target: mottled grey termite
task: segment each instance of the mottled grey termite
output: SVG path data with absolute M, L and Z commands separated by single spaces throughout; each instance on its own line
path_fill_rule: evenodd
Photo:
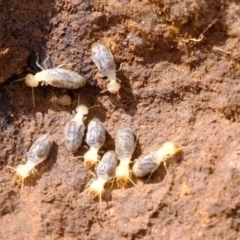
M 92 44 L 92 59 L 100 72 L 101 72 L 102 75 L 107 76 L 109 82 L 107 85 L 107 89 L 110 93 L 114 94 L 118 93 L 120 88 L 120 84 L 117 82 L 116 73 L 116 64 L 115 64 L 113 56 L 110 50 L 104 45 L 96 42 Z
M 121 127 L 118 131 L 115 140 L 115 150 L 118 157 L 120 161 L 119 165 L 116 170 L 116 179 L 117 183 L 121 186 L 124 186 L 128 181 L 129 180 L 134 184 L 131 180 L 130 178 L 130 174 L 129 165 L 131 161 L 132 156 L 135 150 L 136 144 L 136 140 L 134 134 L 130 128 L 128 127 Z
M 76 72 L 58 67 L 57 68 L 47 69 L 44 63 L 45 68 L 40 65 L 37 58 L 36 64 L 42 71 L 39 72 L 34 75 L 32 74 L 28 74 L 22 79 L 17 80 L 14 82 L 24 80 L 26 81 L 24 81 L 26 85 L 33 88 L 38 86 L 41 81 L 43 85 L 52 85 L 53 87 L 62 88 L 73 89 L 77 89 L 85 85 L 87 80 Z M 33 94 L 33 96 L 33 103 L 35 107 L 34 96 Z M 43 62 L 45 63 L 48 58 Z
M 39 164 L 45 160 L 46 160 L 50 153 L 52 145 L 52 138 L 47 134 L 45 134 L 38 138 L 31 147 L 27 154 L 27 161 L 25 164 L 21 164 L 16 167 L 17 168 L 8 167 L 15 170 L 16 171 L 16 175 L 22 179 L 22 184 L 24 180 L 24 179 L 28 177 L 33 170 L 35 170 L 35 167 Z
M 98 159 L 98 152 L 105 142 L 106 139 L 105 130 L 100 120 L 96 118 L 93 118 L 88 125 L 86 137 L 86 142 L 90 148 L 84 155 L 84 165 L 87 167 L 91 167 L 97 163 Z
M 178 154 L 180 153 L 182 148 L 177 144 L 172 142 L 165 142 L 161 148 L 154 152 L 150 152 L 150 153 L 144 156 L 142 156 L 138 159 L 135 162 L 132 169 L 133 174 L 137 177 L 143 177 L 156 171 L 159 166 L 163 162 L 165 168 L 168 173 L 168 171 L 166 167 L 166 162 L 170 159 L 174 158 Z
M 76 72 L 69 70 L 60 68 L 60 67 L 49 69 L 42 67 L 39 63 L 37 58 L 36 64 L 42 71 L 39 72 L 34 75 L 32 74 L 27 74 L 25 78 L 22 79 L 25 80 L 25 84 L 28 86 L 33 87 L 37 87 L 41 81 L 43 86 L 45 84 L 47 85 L 51 85 L 58 88 L 62 88 L 75 89 L 79 88 L 85 85 L 86 83 L 86 79 L 84 78 Z M 44 61 L 45 62 L 48 58 Z
M 89 193 L 94 197 L 99 196 L 100 202 L 101 204 L 101 196 L 104 190 L 104 187 L 105 183 L 113 179 L 115 175 L 115 171 L 118 163 L 118 160 L 116 155 L 114 151 L 107 151 L 103 156 L 100 162 L 97 167 L 96 173 L 98 178 L 92 182 L 91 183 L 89 187 Z
M 77 149 L 81 146 L 84 134 L 85 128 L 84 121 L 83 123 L 84 118 L 85 117 L 83 116 L 88 114 L 88 108 L 84 105 L 78 105 L 76 109 L 76 114 L 73 119 L 66 124 L 65 129 L 65 142 L 67 149 L 73 153 L 77 151 Z

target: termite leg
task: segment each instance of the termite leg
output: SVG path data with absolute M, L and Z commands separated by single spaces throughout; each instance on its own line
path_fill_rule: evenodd
M 102 200 L 102 194 L 103 193 L 99 194 L 99 203 L 101 206 Z
M 36 65 L 42 70 L 46 70 L 40 65 L 39 60 L 39 55 L 37 53 L 36 60 Z M 49 59 L 49 54 L 48 57 Z
M 35 100 L 34 88 L 32 86 L 32 95 L 33 107 L 35 108 L 36 107 Z
M 41 177 L 41 176 L 37 170 L 38 169 L 33 168 L 33 170 L 37 175 Z
M 168 176 L 169 174 L 169 172 L 167 166 L 166 161 L 163 161 L 163 164 L 165 169 L 167 173 Z
M 47 69 L 48 69 L 46 63 L 49 58 L 49 57 L 48 53 L 47 56 L 43 63 L 44 68 Z
M 117 72 L 122 70 L 122 66 L 126 63 L 121 63 L 118 70 L 115 71 Z
M 142 192 L 133 181 L 131 178 L 132 171 L 128 171 L 130 172 L 130 177 L 128 178 L 129 180 L 138 191 Z
M 60 68 L 64 66 L 73 65 L 75 64 L 73 63 L 67 63 L 65 64 L 61 64 L 56 67 L 56 68 Z
M 89 185 L 96 179 L 92 179 L 86 184 L 85 188 L 89 187 Z
M 149 176 L 146 182 L 148 182 L 150 179 L 154 171 L 152 171 Z

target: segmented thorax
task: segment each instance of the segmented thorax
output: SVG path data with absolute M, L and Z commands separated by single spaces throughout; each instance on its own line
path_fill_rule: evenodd
M 85 85 L 86 81 L 82 76 L 77 73 L 73 71 L 59 68 L 53 68 L 55 69 L 50 69 L 44 70 L 40 72 L 36 73 L 35 77 L 39 82 L 42 81 L 55 87 L 60 88 L 76 89 L 81 87 Z
M 116 79 L 116 65 L 114 61 L 113 57 L 110 51 L 107 47 L 102 44 L 98 43 L 93 43 L 92 48 L 92 59 L 101 73 L 105 76 L 107 76 L 109 79 L 110 80 Z
M 73 153 L 77 151 L 77 149 L 81 146 L 84 134 L 85 128 L 84 123 L 81 121 L 77 121 L 74 117 L 71 121 L 66 124 L 65 131 L 65 142 L 67 149 Z
M 106 138 L 105 134 L 105 130 L 102 124 L 99 119 L 95 118 L 90 121 L 90 122 L 87 129 L 86 139 L 86 143 L 91 147 L 95 148 L 96 149 L 100 149 L 103 145 L 105 142 Z
M 137 160 L 134 164 L 132 170 L 133 174 L 137 177 L 143 177 L 153 172 L 158 168 L 160 164 L 158 161 L 157 156 L 155 152 L 152 152 L 144 156 L 142 156 L 138 159 Z
M 107 152 L 106 152 L 102 158 L 102 159 L 99 164 L 96 171 L 98 177 L 103 179 L 107 181 L 108 181 L 114 178 L 115 174 L 116 166 L 117 168 L 118 161 L 117 157 L 114 151 L 109 151 Z
M 28 152 L 28 158 L 27 162 L 30 162 L 35 166 L 44 161 L 48 156 L 50 152 L 52 145 L 52 141 L 51 137 L 47 134 L 45 134 L 37 139 L 31 147 L 29 151 Z
M 136 145 L 135 141 L 135 137 L 133 133 L 130 128 L 126 127 L 127 128 L 121 128 L 117 133 L 116 137 L 115 150 L 117 155 L 120 160 L 124 159 L 128 159 L 130 160 L 135 150 Z

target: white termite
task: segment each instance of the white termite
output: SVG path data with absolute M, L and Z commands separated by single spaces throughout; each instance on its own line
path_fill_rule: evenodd
M 92 44 L 92 59 L 100 72 L 101 72 L 102 75 L 107 77 L 109 82 L 107 85 L 107 89 L 110 93 L 114 94 L 118 93 L 120 88 L 120 84 L 117 82 L 116 73 L 116 65 L 112 54 L 109 48 L 102 44 L 96 42 Z
M 172 142 L 165 142 L 161 148 L 154 152 L 150 152 L 150 153 L 137 159 L 133 166 L 132 170 L 133 174 L 137 177 L 143 177 L 147 175 L 152 173 L 157 170 L 161 163 L 163 163 L 166 170 L 168 174 L 168 171 L 166 166 L 166 162 L 171 159 L 172 159 L 180 154 L 182 148 L 177 144 Z
M 41 81 L 43 85 L 52 85 L 53 87 L 62 88 L 73 89 L 77 89 L 85 85 L 86 83 L 86 79 L 76 72 L 69 70 L 60 68 L 60 67 L 49 69 L 48 70 L 46 66 L 45 65 L 46 60 L 50 57 L 46 57 L 48 58 L 44 61 L 44 67 L 40 65 L 37 58 L 36 64 L 42 71 L 39 72 L 34 75 L 32 74 L 28 74 L 22 79 L 20 80 L 24 80 L 25 84 L 30 87 L 36 87 L 38 86 Z
M 84 105 L 78 105 L 76 109 L 76 114 L 73 119 L 66 124 L 64 133 L 65 135 L 65 142 L 67 149 L 73 153 L 77 151 L 77 149 L 81 146 L 85 130 L 85 126 L 83 121 L 84 119 L 84 115 L 87 115 L 88 113 L 88 108 Z
M 93 118 L 88 125 L 86 137 L 85 143 L 86 142 L 90 148 L 84 155 L 84 165 L 87 167 L 91 167 L 97 163 L 99 157 L 98 154 L 99 149 L 102 147 L 105 142 L 106 139 L 105 130 L 100 120 L 96 118 Z
M 118 131 L 116 135 L 115 142 L 115 151 L 120 161 L 119 165 L 116 170 L 116 180 L 119 186 L 124 186 L 128 181 L 129 180 L 135 185 L 130 178 L 130 174 L 129 165 L 131 161 L 132 156 L 135 150 L 136 144 L 136 140 L 134 134 L 130 128 L 128 127 L 121 127 Z
M 38 86 L 41 81 L 43 83 L 40 85 L 52 85 L 53 87 L 62 88 L 73 89 L 77 89 L 85 85 L 86 83 L 86 79 L 76 72 L 58 67 L 57 68 L 47 69 L 45 63 L 48 58 L 47 56 L 47 58 L 44 62 L 44 67 L 40 65 L 37 58 L 36 64 L 42 71 L 39 72 L 34 75 L 32 74 L 28 74 L 22 79 L 17 80 L 14 82 L 24 80 L 25 84 L 28 86 L 33 88 Z M 33 104 L 35 107 L 34 95 L 34 91 L 33 94 Z
M 22 180 L 22 185 L 24 180 L 24 179 L 28 177 L 32 171 L 36 171 L 35 167 L 39 164 L 45 160 L 46 160 L 50 153 L 52 145 L 52 138 L 47 134 L 45 134 L 38 138 L 31 147 L 27 154 L 27 163 L 18 165 L 16 168 L 8 167 L 15 170 L 16 171 L 16 175 Z
M 96 174 L 97 172 L 97 179 L 91 182 L 90 186 L 89 187 L 89 193 L 94 197 L 95 197 L 99 196 L 100 204 L 101 202 L 101 197 L 104 190 L 104 187 L 105 183 L 111 180 L 115 177 L 115 172 L 118 162 L 117 156 L 116 156 L 115 152 L 111 150 L 111 151 L 106 152 L 103 156 L 100 162 L 97 167 Z

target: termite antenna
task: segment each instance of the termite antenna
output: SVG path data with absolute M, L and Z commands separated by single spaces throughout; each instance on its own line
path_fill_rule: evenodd
M 179 152 L 180 151 L 184 149 L 190 148 L 194 148 L 196 146 L 182 146 L 179 148 Z
M 84 158 L 84 156 L 77 156 L 72 159 Z
M 100 107 L 100 105 L 95 105 L 90 107 L 87 109 L 91 109 L 96 107 Z
M 118 101 L 122 100 L 121 99 L 121 97 L 118 91 L 116 95 Z
M 56 67 L 57 68 L 61 68 L 65 66 L 72 66 L 76 63 L 64 63 L 66 64 L 61 64 Z
M 101 207 L 102 201 L 102 193 L 100 193 L 99 196 L 99 203 Z
M 14 81 L 9 84 L 9 87 L 11 87 L 11 85 L 17 82 L 24 81 L 26 79 L 24 78 L 20 78 L 22 79 L 18 79 Z
M 169 141 L 167 142 L 175 142 L 179 140 L 183 135 L 182 133 L 181 135 L 177 136 Z
M 32 171 L 34 171 L 40 178 L 41 176 L 35 167 L 34 169 L 33 167 Z
M 39 55 L 37 52 L 36 57 L 36 64 L 41 70 L 45 70 L 48 68 L 45 69 L 43 69 L 45 68 L 41 66 L 39 62 Z M 45 62 L 49 57 L 49 55 L 47 55 L 47 57 L 44 62 L 44 66 L 45 66 Z
M 21 188 L 20 192 L 22 193 L 22 191 L 24 184 L 24 179 L 22 179 Z
M 148 182 L 149 181 L 151 177 L 154 172 L 153 170 L 149 175 L 148 179 L 145 181 Z
M 96 174 L 92 171 L 90 170 L 89 172 L 96 180 L 97 178 Z
M 85 186 L 85 189 L 89 187 L 90 185 L 94 180 L 95 179 L 91 179 Z M 90 193 L 89 192 L 89 194 L 90 194 Z
M 116 70 L 116 72 L 121 71 L 123 66 L 125 63 L 121 63 L 118 70 Z
M 133 181 L 130 177 L 128 179 L 139 192 L 142 192 Z
M 47 56 L 43 63 L 43 65 L 45 68 L 45 70 L 49 68 L 47 66 L 46 63 L 49 58 L 49 54 L 47 54 Z
M 13 83 L 25 80 L 26 81 L 24 81 L 27 86 L 32 87 L 37 87 L 39 84 L 38 80 L 36 80 L 34 75 L 32 74 L 28 74 L 23 78 L 19 79 L 12 82 L 9 86 L 10 87 Z
M 109 190 L 105 190 L 106 192 L 110 192 L 112 190 L 114 183 L 114 182 L 116 179 L 116 177 L 114 177 L 111 181 L 111 186 Z M 110 182 L 110 181 L 109 180 L 109 182 Z
M 81 162 L 80 167 L 81 168 L 85 170 L 90 170 L 93 165 L 94 164 L 86 164 L 86 163 L 81 161 L 80 164 Z M 83 156 L 79 156 L 72 158 L 73 159 L 80 159 L 85 157 Z M 94 173 L 90 171 L 90 172 L 96 179 L 96 175 L 94 175 Z M 99 160 L 98 161 L 99 163 Z
M 35 101 L 35 97 L 34 88 L 32 86 L 32 97 L 33 105 L 34 109 L 36 106 Z
M 107 92 L 108 92 L 108 90 L 104 90 L 99 93 L 101 94 Z
M 90 169 L 90 167 L 86 167 L 86 166 L 81 160 L 80 163 L 80 169 L 82 169 L 86 170 Z M 83 156 L 78 156 L 76 157 L 71 158 L 73 159 L 81 159 L 85 157 Z M 94 177 L 96 177 L 95 174 Z M 91 172 L 90 171 L 90 173 L 91 173 Z
M 16 168 L 10 166 L 7 166 L 5 167 L 13 170 L 16 172 Z

